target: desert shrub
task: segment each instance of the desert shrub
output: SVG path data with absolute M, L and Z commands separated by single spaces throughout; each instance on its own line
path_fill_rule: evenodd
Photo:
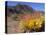
M 20 18 L 19 14 L 17 14 L 13 16 L 12 19 L 16 21 L 19 21 L 21 17 Z

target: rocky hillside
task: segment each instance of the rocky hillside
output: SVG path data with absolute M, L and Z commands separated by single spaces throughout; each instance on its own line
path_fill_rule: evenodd
M 33 8 L 31 6 L 25 5 L 17 4 L 16 6 L 10 7 L 12 6 L 7 7 L 7 11 L 8 15 L 10 13 L 14 14 L 12 13 L 20 14 L 31 13 L 33 12 Z

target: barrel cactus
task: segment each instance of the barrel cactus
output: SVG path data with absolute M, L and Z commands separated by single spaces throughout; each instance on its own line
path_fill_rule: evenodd
M 36 31 L 38 31 L 42 26 L 42 24 L 44 20 L 44 16 L 39 16 L 41 17 L 34 19 L 32 16 L 32 20 L 30 16 L 30 18 L 27 18 L 27 20 L 23 19 L 24 20 L 21 19 L 19 24 L 20 32 L 23 32 L 28 30 L 32 31 L 32 29 Z

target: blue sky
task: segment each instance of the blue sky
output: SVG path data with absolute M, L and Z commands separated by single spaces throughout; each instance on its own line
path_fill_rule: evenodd
M 46 10 L 45 9 L 45 4 L 43 3 L 39 3 L 27 2 L 19 2 L 15 1 L 17 2 L 13 1 L 8 1 L 7 6 L 16 6 L 18 4 L 24 4 L 30 6 L 34 9 L 42 11 Z

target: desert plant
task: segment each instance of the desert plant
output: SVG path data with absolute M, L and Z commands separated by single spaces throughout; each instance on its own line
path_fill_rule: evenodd
M 23 32 L 28 29 L 29 29 L 31 32 L 33 28 L 33 30 L 38 32 L 42 26 L 42 24 L 44 20 L 44 16 L 42 16 L 36 19 L 32 19 L 26 20 L 21 20 L 19 25 L 20 31 L 21 32 Z

